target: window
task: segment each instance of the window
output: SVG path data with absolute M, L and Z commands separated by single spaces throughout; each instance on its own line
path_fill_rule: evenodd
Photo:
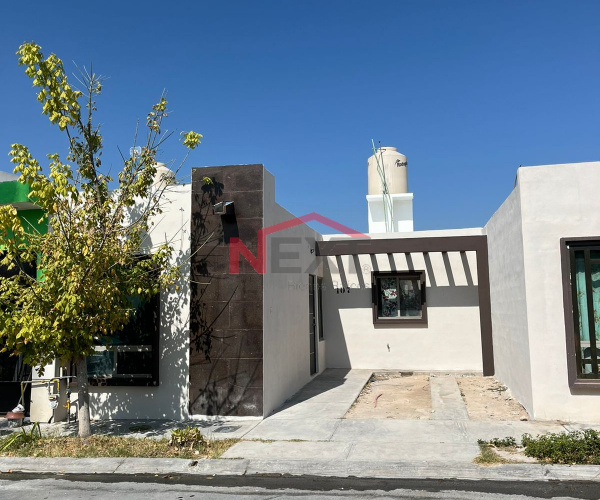
M 373 319 L 375 324 L 393 324 L 399 326 L 403 325 L 410 326 L 427 324 L 425 283 L 425 271 L 409 271 L 407 272 L 388 272 L 374 273 L 372 286 L 373 296 Z
M 134 312 L 132 319 L 119 333 L 100 339 L 96 342 L 95 353 L 88 357 L 87 362 L 89 380 L 91 385 L 113 386 L 117 385 L 138 386 L 156 386 L 159 382 L 159 343 L 160 321 L 160 293 L 148 300 L 143 300 L 139 297 L 131 297 L 129 301 Z
M 563 241 L 563 282 L 567 282 L 565 287 L 570 293 L 570 304 L 565 301 L 565 309 L 566 313 L 565 320 L 567 332 L 569 371 L 570 384 L 589 386 L 589 383 L 600 385 L 599 365 L 600 361 L 600 241 L 587 240 Z M 565 269 L 565 254 L 568 250 L 568 268 Z

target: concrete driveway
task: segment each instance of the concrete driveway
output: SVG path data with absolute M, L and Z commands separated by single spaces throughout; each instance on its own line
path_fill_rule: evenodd
M 570 429 L 558 423 L 547 423 L 527 421 L 511 421 L 483 422 L 470 420 L 455 378 L 451 375 L 431 377 L 432 420 L 347 420 L 343 418 L 373 374 L 370 370 L 347 370 L 329 369 L 309 383 L 281 408 L 242 436 L 243 440 L 228 450 L 222 458 L 268 459 L 273 460 L 332 460 L 377 462 L 386 461 L 419 463 L 469 463 L 480 453 L 476 440 L 510 436 L 519 438 L 525 433 L 535 435 L 547 432 L 563 432 Z

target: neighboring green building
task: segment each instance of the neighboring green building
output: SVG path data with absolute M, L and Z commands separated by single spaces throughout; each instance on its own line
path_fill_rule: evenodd
M 39 222 L 44 217 L 44 212 L 38 206 L 31 202 L 28 196 L 30 191 L 29 186 L 18 182 L 18 176 L 0 171 L 0 205 L 11 205 L 15 207 L 26 231 L 38 231 L 44 234 L 48 229 L 47 221 Z M 7 353 L 0 353 L 0 414 L 10 411 L 16 404 L 20 396 L 20 381 L 29 379 L 31 375 L 31 368 L 24 365 L 20 357 L 11 356 Z M 0 278 L 11 276 L 14 272 L 0 266 Z M 26 410 L 28 410 L 30 385 L 28 385 L 25 401 Z M 38 272 L 35 265 L 31 267 L 33 272 Z

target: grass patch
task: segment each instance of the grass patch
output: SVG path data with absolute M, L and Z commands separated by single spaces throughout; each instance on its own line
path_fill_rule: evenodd
M 539 436 L 534 438 L 526 434 L 522 436 L 522 442 L 525 449 L 525 455 L 536 458 L 544 463 L 565 464 L 585 464 L 600 465 L 600 433 L 594 430 L 589 429 L 582 431 L 575 431 L 567 433 L 551 433 Z
M 239 440 L 235 439 L 230 439 L 199 442 L 191 446 L 179 447 L 167 439 L 136 438 L 115 436 L 92 436 L 86 442 L 76 437 L 42 437 L 31 441 L 15 443 L 0 453 L 2 457 L 38 457 L 53 458 L 57 457 L 80 458 L 112 458 L 133 457 L 156 458 L 182 458 L 187 459 L 218 458 L 228 449 Z M 11 436 L 0 439 L 0 450 L 10 437 Z

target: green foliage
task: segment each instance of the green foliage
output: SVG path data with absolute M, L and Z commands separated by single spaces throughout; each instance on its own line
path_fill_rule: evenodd
M 38 422 L 35 422 L 27 432 L 23 427 L 20 432 L 7 437 L 0 441 L 0 452 L 15 450 L 33 443 L 42 437 L 40 427 Z
M 86 92 L 75 90 L 69 85 L 61 60 L 53 54 L 45 58 L 37 44 L 27 42 L 18 49 L 19 62 L 37 90 L 43 114 L 64 133 L 68 150 L 64 161 L 58 154 L 48 154 L 48 176 L 25 145 L 12 144 L 10 156 L 20 183 L 29 185 L 29 199 L 43 210 L 50 229 L 43 235 L 31 225 L 24 226 L 15 209 L 9 205 L 0 207 L 0 244 L 5 252 L 0 257 L 1 264 L 20 271 L 14 277 L 0 280 L 0 350 L 22 355 L 27 364 L 43 366 L 55 359 L 72 359 L 93 353 L 95 341 L 121 330 L 134 314 L 129 297 L 135 295 L 148 299 L 162 289 L 172 286 L 179 276 L 179 268 L 173 263 L 171 242 L 154 245 L 150 252 L 145 244 L 155 219 L 161 212 L 161 201 L 167 185 L 154 183 L 157 148 L 165 138 L 161 136 L 162 124 L 167 115 L 167 102 L 163 94 L 147 117 L 147 131 L 141 144 L 141 153 L 123 157 L 123 165 L 115 180 L 102 170 L 101 160 L 103 144 L 99 126 L 94 124 L 95 98 L 102 92 L 101 78 L 92 72 L 82 71 L 80 82 Z M 40 281 L 28 276 L 21 268 L 21 263 L 37 261 L 42 277 Z M 185 136 L 186 155 L 200 143 L 200 135 L 189 131 Z
M 181 429 L 176 429 L 171 432 L 170 445 L 180 449 L 186 448 L 191 450 L 201 448 L 206 446 L 206 440 L 198 428 L 187 426 Z
M 509 448 L 517 446 L 517 440 L 513 437 L 509 436 L 504 438 L 494 438 L 488 441 L 482 440 L 478 440 L 478 444 L 481 446 L 482 445 L 492 446 L 498 448 Z
M 600 465 L 600 433 L 592 429 L 588 429 L 583 431 L 575 431 L 567 433 L 551 433 L 539 436 L 535 438 L 527 434 L 523 435 L 522 442 L 527 456 L 534 457 L 548 463 L 569 464 L 589 464 Z

